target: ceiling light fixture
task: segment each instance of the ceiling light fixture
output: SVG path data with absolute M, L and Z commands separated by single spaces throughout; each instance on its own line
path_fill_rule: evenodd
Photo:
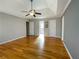
M 29 0 L 31 1 L 31 10 L 29 10 L 28 14 L 24 15 L 26 16 L 31 15 L 35 17 L 37 16 L 35 15 L 41 15 L 41 13 L 35 11 L 37 10 L 33 9 L 33 0 Z M 28 12 L 26 10 L 23 12 Z

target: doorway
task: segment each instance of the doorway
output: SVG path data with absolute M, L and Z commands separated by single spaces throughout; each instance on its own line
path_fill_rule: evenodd
M 29 36 L 29 22 L 26 22 L 26 36 Z

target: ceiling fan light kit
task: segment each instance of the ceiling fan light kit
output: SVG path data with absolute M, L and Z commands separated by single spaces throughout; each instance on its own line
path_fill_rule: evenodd
M 31 10 L 30 15 L 34 16 L 33 15 L 35 14 L 34 10 Z

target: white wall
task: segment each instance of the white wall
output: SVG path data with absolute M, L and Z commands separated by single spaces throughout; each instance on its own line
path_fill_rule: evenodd
M 68 9 L 65 14 L 64 17 L 64 39 L 65 43 L 67 46 L 67 47 L 69 50 L 73 58 L 74 59 L 79 59 L 79 6 L 78 8 L 79 4 L 79 0 L 72 0 L 72 1 L 69 7 L 68 8 Z
M 53 19 L 49 20 L 51 19 L 47 20 L 44 19 L 44 23 L 46 21 L 47 22 L 48 20 L 48 28 L 45 28 L 44 30 L 45 36 L 60 37 L 61 37 L 62 26 L 62 22 L 61 18 L 57 19 Z M 35 29 L 34 27 L 35 31 L 34 30 L 35 34 L 35 35 L 39 35 L 39 21 L 34 21 L 34 25 Z
M 62 19 L 60 18 L 56 19 L 54 19 L 47 21 L 50 23 L 48 24 L 49 28 L 48 26 L 49 30 L 48 29 L 49 34 L 48 35 L 53 37 L 57 37 L 61 38 L 62 34 L 61 36 L 62 32 Z
M 50 36 L 56 37 L 56 20 L 49 20 L 51 21 L 47 21 L 49 22 L 48 27 L 49 25 L 49 31 L 48 29 L 49 33 L 49 37 Z
M 62 36 L 62 19 L 60 18 L 58 19 L 56 19 L 56 36 L 61 38 Z
M 35 35 L 39 35 L 39 21 L 34 21 L 34 31 Z
M 13 16 L 3 13 L 0 12 L 0 43 L 5 42 L 11 40 L 13 40 L 20 37 L 26 36 L 26 23 L 24 19 L 21 19 L 17 17 Z
M 29 29 L 30 31 L 29 30 L 30 35 L 34 35 L 34 22 L 29 22 Z

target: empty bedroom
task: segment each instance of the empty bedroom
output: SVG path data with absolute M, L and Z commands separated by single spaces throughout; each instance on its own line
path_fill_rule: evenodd
M 78 20 L 75 19 L 78 19 L 78 16 L 76 16 L 76 14 L 78 15 L 79 13 L 77 13 L 78 11 L 78 7 L 74 7 L 77 6 L 79 1 L 75 0 L 76 1 L 66 0 L 0 0 L 0 59 L 78 59 L 78 57 L 79 59 L 78 54 L 79 56 L 77 44 L 79 40 L 76 39 L 76 43 L 75 44 L 74 37 L 78 37 L 73 34 L 78 34 L 78 32 L 76 32 L 79 28 L 75 27 L 77 25 L 78 27 Z M 75 29 L 76 28 L 78 29 Z

